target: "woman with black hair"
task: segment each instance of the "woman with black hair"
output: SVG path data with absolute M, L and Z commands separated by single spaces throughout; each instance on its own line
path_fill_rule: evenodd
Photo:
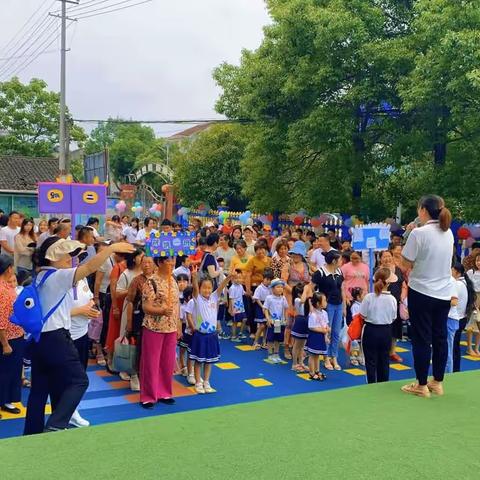
M 420 199 L 418 206 L 418 216 L 423 226 L 412 229 L 402 253 L 404 264 L 412 269 L 409 275 L 408 290 L 408 305 L 411 327 L 412 349 L 417 382 L 402 387 L 403 392 L 423 397 L 430 397 L 431 392 L 443 396 L 443 381 L 448 354 L 447 337 L 447 322 L 452 292 L 451 262 L 454 240 L 450 227 L 452 217 L 442 198 L 435 195 L 428 195 Z M 427 380 L 431 360 L 433 380 Z
M 29 397 L 24 431 L 25 435 L 66 429 L 72 416 L 88 386 L 88 378 L 70 335 L 71 321 L 72 296 L 68 295 L 70 291 L 80 280 L 97 271 L 109 256 L 115 253 L 131 253 L 134 247 L 126 243 L 118 243 L 107 247 L 88 262 L 72 269 L 72 259 L 80 254 L 84 247 L 80 242 L 51 237 L 44 241 L 38 253 L 40 271 L 36 279 L 37 284 L 48 275 L 44 283 L 38 287 L 38 292 L 42 311 L 53 311 L 43 326 L 39 341 L 30 343 L 29 347 L 32 363 L 32 386 Z M 52 412 L 45 426 L 45 406 L 49 395 L 52 407 Z
M 22 328 L 10 322 L 10 317 L 13 312 L 13 304 L 16 298 L 15 286 L 16 282 L 15 276 L 13 270 L 13 260 L 10 256 L 4 255 L 0 255 L 0 347 L 1 351 L 0 360 L 0 409 L 9 413 L 16 414 L 20 414 L 20 410 L 12 404 L 21 400 L 23 354 L 25 347 L 24 332 Z
M 32 258 L 35 250 L 37 239 L 34 229 L 34 222 L 32 218 L 25 218 L 22 222 L 20 232 L 15 236 L 14 243 L 14 260 L 17 273 L 24 271 L 31 275 L 33 272 L 33 262 Z
M 156 267 L 156 273 L 146 281 L 143 288 L 143 307 L 144 315 L 142 334 L 142 353 L 140 363 L 140 401 L 142 408 L 152 409 L 157 401 L 166 404 L 174 404 L 173 393 L 173 376 L 176 360 L 176 349 L 177 341 L 182 335 L 182 325 L 180 320 L 179 293 L 177 283 L 174 279 L 172 273 L 175 259 L 166 257 L 158 257 L 154 259 Z
M 114 214 L 109 221 L 108 218 L 105 223 L 105 239 L 111 241 L 116 242 L 121 240 L 123 236 L 123 225 L 119 216 Z
M 325 360 L 325 368 L 329 370 L 342 370 L 337 360 L 340 340 L 340 334 L 343 323 L 343 319 L 346 315 L 346 299 L 343 286 L 344 277 L 339 267 L 341 255 L 338 251 L 333 249 L 327 252 L 323 252 L 325 259 L 325 264 L 313 274 L 312 281 L 316 287 L 316 291 L 322 292 L 327 298 L 327 310 L 331 332 L 330 336 L 331 340 L 328 346 L 327 356 Z

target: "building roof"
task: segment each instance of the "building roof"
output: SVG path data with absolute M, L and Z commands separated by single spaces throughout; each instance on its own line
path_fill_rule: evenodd
M 172 136 L 169 137 L 168 140 L 175 141 L 186 139 L 194 136 L 206 130 L 212 126 L 212 123 L 203 123 L 177 133 Z
M 19 156 L 0 156 L 0 190 L 7 191 L 31 191 L 33 192 L 37 190 L 37 182 L 46 182 L 50 181 L 54 182 L 59 172 L 58 159 L 54 158 L 39 158 Z

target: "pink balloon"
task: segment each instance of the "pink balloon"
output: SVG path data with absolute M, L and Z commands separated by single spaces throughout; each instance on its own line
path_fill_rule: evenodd
M 466 248 L 471 248 L 474 242 L 475 242 L 475 238 L 471 237 L 469 237 L 469 238 L 465 240 L 465 244 Z

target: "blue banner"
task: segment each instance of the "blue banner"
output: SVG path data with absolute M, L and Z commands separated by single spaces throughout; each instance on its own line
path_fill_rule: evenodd
M 146 255 L 152 257 L 172 257 L 177 256 L 190 255 L 195 252 L 196 238 L 195 232 L 179 232 L 167 233 L 160 232 L 156 233 L 152 233 L 150 239 L 147 240 L 145 245 L 146 249 Z

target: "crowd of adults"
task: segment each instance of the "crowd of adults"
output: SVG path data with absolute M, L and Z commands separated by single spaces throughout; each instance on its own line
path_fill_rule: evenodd
M 197 277 L 208 277 L 213 292 L 222 287 L 217 304 L 219 338 L 236 342 L 252 342 L 255 348 L 269 348 L 266 330 L 272 325 L 260 291 L 279 285 L 288 306 L 282 339 L 285 361 L 293 359 L 292 370 L 302 372 L 310 321 L 300 328 L 300 317 L 307 315 L 297 308 L 297 298 L 312 305 L 314 291 L 323 293 L 328 323 L 323 361 L 325 370 L 340 370 L 346 366 L 339 356 L 344 328 L 358 312 L 365 323 L 365 345 L 345 362 L 366 365 L 368 381 L 388 381 L 388 362 L 402 362 L 396 351 L 396 342 L 407 336 L 411 338 L 417 382 L 403 387 L 404 392 L 426 397 L 433 393 L 443 395 L 443 372 L 460 370 L 460 335 L 467 328 L 468 355 L 479 356 L 480 339 L 477 308 L 480 300 L 480 248 L 477 244 L 461 264 L 455 253 L 449 213 L 441 198 L 429 195 L 419 202 L 418 224 L 392 234 L 390 249 L 376 254 L 375 292 L 370 292 L 370 270 L 366 253 L 353 251 L 350 239 L 338 237 L 339 227 L 312 229 L 285 226 L 277 235 L 259 221 L 243 227 L 228 219 L 223 224 L 194 217 L 187 229 L 197 234 L 195 254 L 174 259 L 145 257 L 143 246 L 152 233 L 182 230 L 182 226 L 165 219 L 158 225 L 157 220 L 113 216 L 102 223 L 95 217 L 71 231 L 70 218 L 52 218 L 35 221 L 14 211 L 0 217 L 0 346 L 0 409 L 19 415 L 22 387 L 31 387 L 27 408 L 25 435 L 89 425 L 76 409 L 89 385 L 86 370 L 89 358 L 129 383 L 132 391 L 140 391 L 140 404 L 148 409 L 157 402 L 173 404 L 172 375 L 182 373 L 201 393 L 211 389 L 207 382 L 199 386 L 199 376 L 177 354 L 177 341 L 184 338 L 190 326 L 182 310 L 190 285 L 198 295 Z M 20 289 L 36 281 L 43 311 L 50 311 L 39 341 L 26 341 L 24 331 L 9 320 Z M 129 372 L 115 371 L 114 358 L 116 342 L 125 338 L 139 350 L 134 370 Z M 238 316 L 228 292 L 223 295 L 223 284 L 239 285 L 245 315 Z M 24 377 L 24 360 L 31 359 L 31 383 Z M 53 412 L 45 424 L 44 411 L 49 397 Z M 279 358 L 277 349 L 267 357 L 275 364 Z M 426 380 L 432 359 L 433 379 Z M 317 372 L 311 372 L 313 379 L 325 378 Z M 265 313 L 268 321 L 266 329 L 261 321 Z M 396 301 L 384 300 L 386 293 Z

